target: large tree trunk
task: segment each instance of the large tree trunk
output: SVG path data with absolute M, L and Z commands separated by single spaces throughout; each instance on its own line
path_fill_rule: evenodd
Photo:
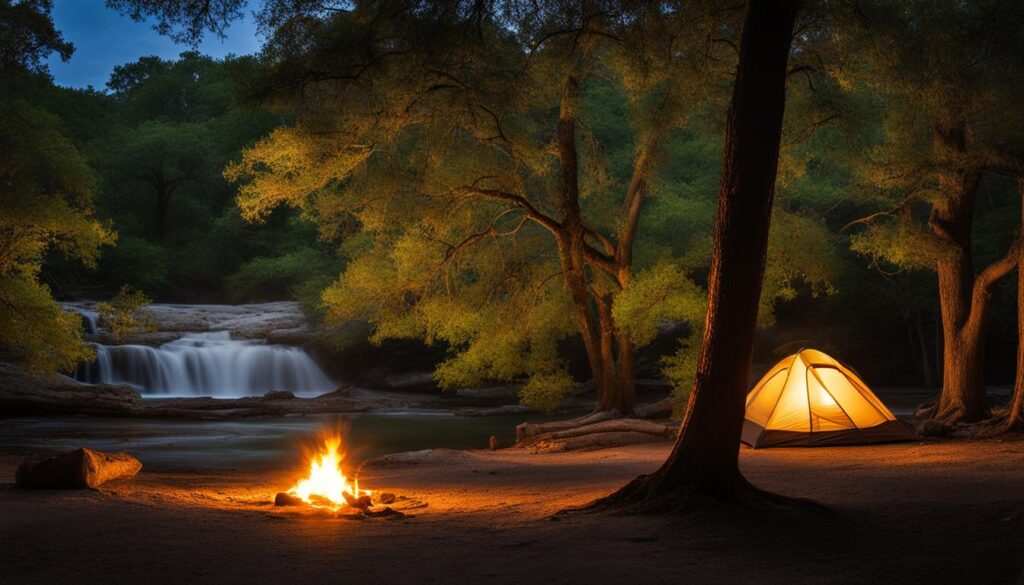
M 611 310 L 613 299 L 611 294 L 597 300 L 597 308 L 601 333 L 601 357 L 603 372 L 603 392 L 599 392 L 597 411 L 617 411 L 624 416 L 633 416 L 635 407 L 635 384 L 633 369 L 634 358 L 633 347 L 628 335 L 622 332 L 617 332 Z
M 583 339 L 596 390 L 598 411 L 617 411 L 623 415 L 632 415 L 635 404 L 635 394 L 632 376 L 632 345 L 616 348 L 616 334 L 609 298 L 598 298 L 591 302 L 592 295 L 586 256 L 586 233 L 579 204 L 578 177 L 578 151 L 576 141 L 576 109 L 579 97 L 579 83 L 575 76 L 569 75 L 563 91 L 556 136 L 559 157 L 561 184 L 561 226 L 557 235 L 565 285 L 570 297 L 574 316 Z M 629 372 L 621 371 L 623 356 Z M 621 357 L 616 361 L 616 351 Z
M 635 506 L 649 510 L 677 508 L 689 504 L 694 496 L 737 501 L 759 492 L 747 483 L 738 469 L 738 451 L 753 348 L 754 333 L 763 277 L 784 110 L 787 63 L 799 0 L 750 0 L 744 26 L 737 75 L 727 123 L 725 149 L 709 279 L 708 308 L 696 378 L 682 428 L 668 460 L 656 473 L 638 478 L 598 504 Z
M 1014 393 L 1011 402 L 1005 429 L 1009 431 L 1024 431 L 1024 245 L 1019 245 L 1018 250 L 1018 284 L 1017 299 L 1018 321 L 1018 338 L 1017 369 L 1015 378 Z M 1024 177 L 1018 181 L 1022 205 L 1020 231 L 1021 237 L 1024 238 Z
M 616 408 L 614 396 L 617 392 L 616 383 L 617 378 L 607 336 L 606 329 L 591 305 L 585 250 L 586 240 L 579 203 L 578 180 L 578 152 L 576 142 L 576 109 L 579 97 L 579 83 L 575 75 L 568 75 L 563 92 L 556 135 L 560 168 L 561 188 L 561 225 L 558 235 L 559 248 L 564 282 L 571 301 L 574 316 L 583 339 L 598 398 L 598 410 L 611 410 Z
M 940 174 L 940 187 L 946 196 L 934 205 L 929 221 L 931 232 L 943 241 L 944 248 L 936 264 L 938 280 L 943 338 L 943 376 L 941 396 L 933 417 L 943 423 L 974 422 L 988 418 L 991 414 L 984 383 L 984 344 L 991 304 L 990 299 L 993 285 L 1017 265 L 1016 247 L 1006 256 L 988 266 L 976 276 L 973 262 L 972 227 L 974 206 L 980 175 L 973 171 L 949 171 Z M 936 131 L 936 148 L 951 158 L 964 149 L 964 132 L 961 126 L 948 125 Z
M 948 172 L 940 174 L 940 186 L 947 196 L 934 205 L 929 223 L 932 231 L 944 241 L 945 249 L 936 263 L 943 328 L 943 384 L 936 418 L 949 422 L 980 420 L 989 416 L 990 411 L 984 389 L 983 370 L 983 332 L 978 319 L 972 319 L 972 313 L 983 307 L 971 307 L 975 280 L 971 232 L 975 195 L 980 176 L 976 173 L 961 173 Z M 963 150 L 963 129 L 953 129 L 937 132 L 936 148 L 951 152 Z

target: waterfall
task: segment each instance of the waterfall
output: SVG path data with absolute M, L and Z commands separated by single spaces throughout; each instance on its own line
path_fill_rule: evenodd
M 142 345 L 95 346 L 97 358 L 93 363 L 80 365 L 75 377 L 80 381 L 94 383 L 126 384 L 135 387 L 145 396 L 209 395 L 219 397 L 234 397 L 259 395 L 271 390 L 288 390 L 296 394 L 314 395 L 333 390 L 335 385 L 301 348 L 270 345 L 252 341 L 232 340 L 229 333 L 225 332 L 190 333 L 179 339 L 156 348 Z
M 70 309 L 74 312 L 81 316 L 83 325 L 83 329 L 86 334 L 97 334 L 100 332 L 98 324 L 99 318 L 99 313 L 96 311 L 83 308 L 75 308 Z

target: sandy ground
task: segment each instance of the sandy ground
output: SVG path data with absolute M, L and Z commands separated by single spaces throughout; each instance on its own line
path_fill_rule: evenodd
M 655 469 L 667 454 L 667 446 L 639 446 L 586 453 L 537 455 L 520 452 L 439 452 L 416 461 L 369 466 L 361 474 L 362 487 L 391 491 L 428 504 L 399 519 L 353 519 L 270 507 L 269 498 L 294 480 L 294 472 L 143 473 L 134 479 L 109 484 L 97 492 L 33 492 L 0 490 L 0 583 L 432 583 L 1007 583 L 1024 583 L 1024 441 L 909 444 L 875 447 L 742 451 L 742 469 L 755 484 L 786 495 L 810 498 L 830 508 L 828 513 L 751 514 L 718 509 L 667 517 L 579 515 L 553 520 L 550 514 L 607 493 L 635 475 Z M 0 482 L 12 482 L 18 456 L 0 456 Z

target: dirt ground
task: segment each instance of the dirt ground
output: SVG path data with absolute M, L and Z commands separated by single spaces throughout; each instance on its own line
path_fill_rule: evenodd
M 478 452 L 443 451 L 369 466 L 360 475 L 362 487 L 400 494 L 428 504 L 398 519 L 356 519 L 270 507 L 273 494 L 291 485 L 295 472 L 151 473 L 107 485 L 97 492 L 0 490 L 0 583 L 389 583 L 858 583 L 1024 583 L 1024 441 L 1001 442 L 942 442 L 851 448 L 742 450 L 742 468 L 755 485 L 784 494 L 812 499 L 831 509 L 825 513 L 754 514 L 718 509 L 673 516 L 575 515 L 551 519 L 556 510 L 581 504 L 609 492 L 637 474 L 654 470 L 667 454 L 668 446 L 640 446 L 583 453 L 537 455 L 514 451 Z M 11 484 L 20 456 L 0 456 L 0 483 Z

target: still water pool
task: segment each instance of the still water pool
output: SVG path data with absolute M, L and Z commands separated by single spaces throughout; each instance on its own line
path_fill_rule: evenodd
M 0 450 L 66 450 L 83 446 L 110 452 L 126 452 L 139 458 L 147 469 L 151 471 L 261 469 L 292 467 L 303 447 L 312 443 L 323 430 L 338 427 L 346 433 L 350 460 L 357 461 L 389 453 L 435 448 L 486 448 L 492 434 L 507 445 L 514 440 L 516 424 L 526 421 L 537 421 L 549 418 L 516 416 L 467 417 L 444 413 L 403 412 L 358 414 L 341 417 L 260 418 L 225 421 L 158 420 L 150 419 L 110 419 L 79 417 L 20 418 L 0 419 Z

